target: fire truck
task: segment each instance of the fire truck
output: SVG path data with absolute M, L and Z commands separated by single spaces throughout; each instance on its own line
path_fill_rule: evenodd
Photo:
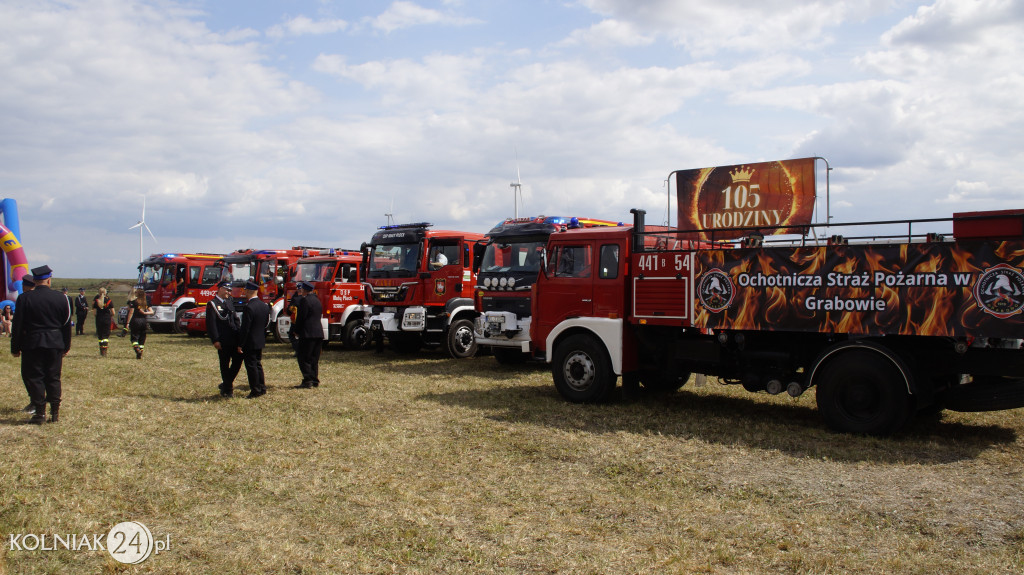
M 559 230 L 622 225 L 617 222 L 584 218 L 551 216 L 539 216 L 523 218 L 508 218 L 486 233 L 486 243 L 474 246 L 474 270 L 478 272 L 475 296 L 475 308 L 478 313 L 475 324 L 475 335 L 478 345 L 489 345 L 498 363 L 515 363 L 527 358 L 530 351 L 531 293 L 538 274 L 548 237 Z
M 139 264 L 139 274 L 137 285 L 142 285 L 151 301 L 154 313 L 149 319 L 149 324 L 155 332 L 170 332 L 178 329 L 180 317 L 186 310 L 203 305 L 215 295 L 217 282 L 221 279 L 222 268 L 217 265 L 218 260 L 225 256 L 221 254 L 189 254 L 164 253 L 154 254 Z M 122 308 L 121 319 L 127 314 L 127 308 Z
M 365 319 L 370 315 L 370 307 L 364 304 L 364 291 L 361 272 L 362 254 L 355 250 L 332 250 L 326 255 L 304 258 L 297 261 L 294 272 L 285 287 L 285 301 L 290 302 L 295 293 L 297 282 L 304 281 L 312 284 L 323 309 L 322 323 L 325 341 L 341 341 L 347 349 L 362 349 L 368 341 Z M 288 341 L 292 318 L 289 313 L 278 314 L 275 336 L 282 341 Z
M 956 214 L 945 219 L 847 224 L 841 229 L 868 231 L 811 239 L 764 239 L 773 230 L 748 228 L 744 237 L 726 243 L 695 236 L 692 230 L 664 231 L 645 227 L 643 210 L 636 210 L 630 227 L 579 229 L 550 235 L 546 250 L 546 262 L 532 293 L 531 351 L 550 362 L 556 390 L 570 402 L 598 402 L 610 396 L 620 375 L 626 388 L 676 391 L 695 374 L 742 386 L 748 391 L 797 396 L 815 386 L 817 407 L 827 426 L 837 431 L 885 436 L 896 432 L 918 412 L 999 410 L 1024 406 L 1024 210 Z M 878 235 L 869 227 L 885 223 L 902 232 Z M 928 226 L 944 226 L 940 232 L 914 232 Z
M 286 307 L 285 287 L 294 269 L 296 262 L 301 258 L 328 252 L 326 248 L 295 246 L 290 249 L 268 250 L 241 249 L 225 256 L 220 260 L 219 265 L 223 266 L 223 276 L 231 281 L 231 297 L 237 313 L 245 306 L 244 289 L 246 282 L 251 281 L 259 285 L 258 297 L 270 306 L 270 325 L 274 326 Z M 278 330 L 273 329 L 274 335 L 278 335 Z
M 384 335 L 399 352 L 412 352 L 423 346 L 445 346 L 452 357 L 461 358 L 473 356 L 477 350 L 473 329 L 475 313 L 472 296 L 476 278 L 472 269 L 472 245 L 484 238 L 483 234 L 432 229 L 428 222 L 381 227 L 362 249 L 366 263 L 365 289 L 368 302 L 373 308 L 366 321 L 371 336 L 379 340 Z

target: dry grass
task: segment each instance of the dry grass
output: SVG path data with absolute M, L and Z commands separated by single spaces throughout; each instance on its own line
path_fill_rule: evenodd
M 26 398 L 15 360 L 5 353 L 0 393 L 0 436 L 7 458 L 0 471 L 0 574 L 125 572 L 192 573 L 1016 573 L 1024 571 L 1024 504 L 1021 469 L 1024 410 L 991 414 L 946 414 L 889 440 L 838 435 L 826 431 L 813 406 L 813 392 L 795 400 L 711 385 L 662 398 L 584 407 L 560 401 L 543 366 L 502 369 L 490 356 L 456 362 L 428 352 L 414 356 L 324 350 L 321 389 L 293 390 L 300 374 L 286 347 L 271 345 L 265 359 L 270 394 L 256 401 L 217 398 L 216 357 L 207 341 L 175 335 L 151 335 L 145 360 L 136 362 L 126 340 L 115 339 L 111 357 L 101 360 L 89 335 L 80 337 L 65 364 L 63 421 L 38 427 L 23 425 Z M 145 523 L 157 537 L 169 534 L 172 548 L 134 568 L 118 564 L 102 551 L 10 551 L 8 533 L 105 533 L 116 523 L 129 520 Z

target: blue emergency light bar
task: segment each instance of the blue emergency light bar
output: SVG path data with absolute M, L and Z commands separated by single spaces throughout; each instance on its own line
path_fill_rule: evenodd
M 421 223 L 399 224 L 400 225 L 382 226 L 378 227 L 379 230 L 386 230 L 408 228 L 415 228 L 430 227 L 434 224 L 425 222 L 419 222 Z

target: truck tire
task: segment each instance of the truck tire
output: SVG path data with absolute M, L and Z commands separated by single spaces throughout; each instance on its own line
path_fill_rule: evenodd
M 835 431 L 881 436 L 891 435 L 904 426 L 912 414 L 914 402 L 908 392 L 906 380 L 891 359 L 878 350 L 854 349 L 839 353 L 822 367 L 819 376 L 815 377 L 817 406 L 827 425 Z
M 180 326 L 180 321 L 185 312 L 193 308 L 179 308 L 175 313 L 175 317 L 174 321 L 172 325 L 173 332 L 179 334 L 185 334 L 186 330 Z
M 349 349 L 356 350 L 365 349 L 369 342 L 369 332 L 365 325 L 361 319 L 353 319 L 346 323 L 343 333 L 343 338 L 344 346 Z
M 287 332 L 282 333 L 280 326 L 275 322 L 271 331 L 273 336 L 274 341 L 280 344 L 288 344 L 291 340 Z
M 475 338 L 473 327 L 473 323 L 467 319 L 459 319 L 450 324 L 447 335 L 448 349 L 451 357 L 458 359 L 471 357 L 475 355 L 478 347 Z
M 515 348 L 499 347 L 492 346 L 491 351 L 497 362 L 502 365 L 516 365 L 524 363 L 529 356 L 520 350 Z
M 552 374 L 556 389 L 566 400 L 576 403 L 594 403 L 606 400 L 615 387 L 617 377 L 612 370 L 610 359 L 602 344 L 593 337 L 585 334 L 577 334 L 569 337 L 557 345 L 553 355 Z

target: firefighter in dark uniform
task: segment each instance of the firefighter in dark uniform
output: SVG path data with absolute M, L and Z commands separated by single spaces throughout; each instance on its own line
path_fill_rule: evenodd
M 240 325 L 229 295 L 229 282 L 225 280 L 218 283 L 216 295 L 207 303 L 205 320 L 206 324 L 207 334 L 213 345 L 217 349 L 222 380 L 218 387 L 222 397 L 233 397 L 233 383 L 242 365 L 242 355 L 237 351 L 238 345 L 238 333 Z
M 314 286 L 304 281 L 297 284 L 296 308 L 294 325 L 294 336 L 297 340 L 296 356 L 303 381 L 295 388 L 310 388 L 319 386 L 318 369 L 323 339 L 323 332 L 321 323 L 322 311 L 322 306 L 318 297 L 312 293 Z
M 89 310 L 89 303 L 84 288 L 79 288 L 77 297 L 75 298 L 76 322 L 76 335 L 84 335 L 84 326 Z
M 250 390 L 246 398 L 253 399 L 266 394 L 265 378 L 262 363 L 262 351 L 265 346 L 266 330 L 269 323 L 270 308 L 267 304 L 259 299 L 257 294 L 259 285 L 249 280 L 245 286 L 246 305 L 243 309 L 237 350 L 243 357 L 243 361 L 247 374 Z
M 50 403 L 52 422 L 57 422 L 61 398 L 61 373 L 63 356 L 69 352 L 71 345 L 71 326 L 73 314 L 69 299 L 62 294 L 50 289 L 51 269 L 45 265 L 32 269 L 36 288 L 19 296 L 13 321 L 11 344 L 12 356 L 21 357 L 21 371 L 34 411 L 30 423 L 41 424 L 45 421 L 45 404 Z

